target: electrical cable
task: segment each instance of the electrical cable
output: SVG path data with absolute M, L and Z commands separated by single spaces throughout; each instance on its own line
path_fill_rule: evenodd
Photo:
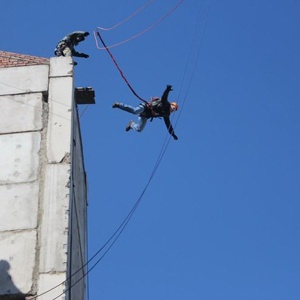
M 110 238 L 92 257 L 85 265 L 89 264 L 92 259 L 95 258 L 111 241 L 111 243 L 99 259 L 95 262 L 91 268 L 89 268 L 85 275 L 81 277 L 68 288 L 71 288 L 79 282 L 95 268 L 101 261 L 109 251 L 116 242 L 122 233 L 125 229 L 135 212 L 142 199 L 150 184 L 164 156 L 166 151 L 169 144 L 169 142 L 168 141 L 167 146 L 163 146 L 164 150 L 163 148 L 159 155 L 159 156 L 146 184 L 138 199 L 126 217 L 118 228 Z M 55 298 L 51 300 L 55 300 L 57 299 L 65 293 L 65 292 L 59 295 Z M 170 138 L 169 136 L 169 140 L 170 142 Z
M 192 83 L 196 68 L 202 46 L 204 34 L 206 28 L 208 15 L 209 15 L 210 5 L 210 0 L 204 1 L 206 0 L 201 0 L 199 6 L 195 23 L 193 33 L 193 37 L 190 45 L 190 49 L 186 60 L 185 69 L 183 73 L 183 77 L 181 81 L 180 92 L 180 94 L 187 75 L 189 63 L 192 58 L 192 49 L 194 48 L 193 44 L 195 43 L 196 37 L 196 32 L 198 28 L 201 28 L 199 43 L 196 56 L 193 63 L 193 67 L 191 72 L 188 72 L 191 74 L 188 83 L 186 90 L 186 91 L 183 97 L 182 108 L 179 112 L 174 128 L 176 128 L 176 126 L 181 116 L 183 109 L 185 105 L 188 93 L 190 89 L 191 83 Z M 203 25 L 201 26 L 200 27 L 201 13 L 203 13 L 204 14 Z M 202 5 L 203 1 L 204 3 L 202 7 Z
M 4 99 L 16 102 L 17 103 L 31 107 L 38 110 L 42 113 L 44 112 L 44 109 L 43 108 L 39 108 L 34 105 L 27 103 L 26 103 L 23 101 L 19 101 L 15 99 L 12 99 L 16 96 L 21 95 L 22 94 L 16 94 L 12 95 L 5 95 L 0 97 L 3 99 Z M 40 94 L 44 95 L 43 94 L 42 92 L 34 92 L 16 87 L 5 83 L 4 82 L 0 82 L 0 84 L 10 87 L 11 87 L 24 93 Z M 60 104 L 62 106 L 69 107 L 69 105 L 68 105 L 63 102 L 61 102 L 50 97 L 49 96 L 45 102 L 49 103 L 50 101 L 54 103 Z M 70 121 L 70 118 L 67 118 L 63 116 L 53 112 L 48 113 L 52 115 L 53 115 L 65 120 Z
M 81 118 L 87 109 L 88 109 L 89 105 L 87 104 L 86 103 L 85 107 L 81 113 L 79 118 L 81 119 Z

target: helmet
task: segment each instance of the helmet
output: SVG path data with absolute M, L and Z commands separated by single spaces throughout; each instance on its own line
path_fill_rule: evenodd
M 176 112 L 178 109 L 178 104 L 175 102 L 171 102 L 171 105 L 174 109 Z

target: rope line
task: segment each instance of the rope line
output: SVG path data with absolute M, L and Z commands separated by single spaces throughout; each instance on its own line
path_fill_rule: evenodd
M 208 17 L 210 8 L 210 0 L 207 0 L 207 3 L 205 8 L 205 3 L 203 4 L 204 16 L 203 26 L 200 27 L 200 18 L 202 11 L 202 2 L 205 2 L 205 0 L 201 0 L 198 11 L 196 21 L 194 27 L 193 38 L 190 45 L 190 50 L 187 58 L 186 65 L 182 81 L 182 86 L 186 76 L 189 63 L 190 59 L 191 61 L 191 56 L 193 45 L 196 39 L 196 31 L 199 27 L 202 28 L 200 35 L 199 43 L 196 57 L 194 61 L 193 66 L 184 97 L 183 96 L 182 108 L 179 112 L 174 128 L 176 128 L 176 126 L 181 116 L 183 110 L 184 104 L 185 106 L 187 96 L 191 86 L 194 76 L 198 60 L 200 55 L 200 51 L 202 47 L 204 34 L 206 27 Z
M 41 112 L 42 113 L 44 112 L 44 108 L 40 108 L 32 104 L 28 103 L 26 103 L 22 100 L 19 101 L 13 98 L 16 96 L 22 95 L 26 93 L 39 94 L 44 94 L 41 92 L 35 91 L 33 92 L 29 90 L 21 89 L 15 86 L 10 85 L 2 82 L 0 82 L 0 84 L 10 87 L 11 87 L 24 93 L 16 94 L 9 95 L 11 94 L 9 94 L 1 96 L 1 98 L 18 103 L 31 107 Z M 51 102 L 56 103 L 60 105 L 65 107 L 69 107 L 70 106 L 58 100 L 54 100 L 52 97 L 48 97 L 47 103 Z M 57 116 L 58 117 L 65 120 L 70 121 L 71 119 L 58 114 L 53 112 L 49 112 L 49 115 Z
M 67 289 L 70 289 L 79 282 L 93 270 L 101 261 L 109 251 L 119 238 L 122 233 L 125 229 L 135 212 L 142 199 L 148 188 L 165 154 L 171 139 L 172 138 L 168 135 L 158 157 L 153 169 L 145 186 L 138 199 L 135 203 L 130 211 L 121 224 L 113 234 L 107 241 L 89 260 L 83 267 L 87 265 L 107 246 L 109 247 L 105 251 L 101 256 L 86 273 L 86 274 L 81 277 Z M 61 296 L 66 293 L 64 292 L 51 300 L 56 300 Z M 109 245 L 110 241 L 112 243 Z M 80 271 L 78 269 L 77 273 Z M 167 139 L 167 144 L 166 142 Z
M 41 296 L 46 294 L 62 285 L 69 281 L 72 277 L 79 273 L 82 269 L 89 265 L 92 261 L 99 254 L 110 244 L 108 248 L 97 261 L 85 274 L 85 275 L 81 277 L 69 287 L 61 294 L 56 297 L 57 298 L 51 299 L 53 300 L 57 299 L 60 296 L 64 294 L 76 284 L 86 276 L 88 275 L 91 270 L 95 268 L 95 267 L 103 258 L 117 240 L 126 227 L 138 206 L 147 188 L 150 183 L 150 180 L 147 185 L 136 202 L 133 207 L 124 219 L 123 221 L 115 231 L 110 237 L 88 261 L 79 269 L 72 274 L 64 281 L 60 283 L 48 290 L 42 293 L 31 298 L 32 299 L 36 299 Z
M 146 103 L 148 103 L 148 102 L 139 96 L 132 87 L 124 75 L 121 69 L 115 59 L 111 52 L 107 47 L 99 32 L 97 31 L 98 32 L 94 32 L 94 37 L 97 34 L 101 42 L 107 51 L 111 58 L 118 70 L 121 76 L 124 80 L 129 88 L 136 97 L 142 101 Z
M 80 114 L 79 118 L 81 119 L 86 110 L 87 110 L 89 106 L 90 105 L 86 104 L 84 109 L 83 110 Z
M 120 42 L 116 43 L 112 45 L 103 47 L 99 47 L 99 46 L 96 40 L 96 47 L 100 50 L 106 50 L 123 44 L 135 39 L 140 36 L 149 31 L 158 25 L 164 20 L 171 14 L 182 4 L 184 0 L 180 0 L 179 2 L 162 17 L 160 18 L 155 22 L 147 28 L 133 36 Z M 100 27 L 96 27 L 100 29 L 102 28 Z
M 32 104 L 26 103 L 22 100 L 19 101 L 15 99 L 12 99 L 16 96 L 22 95 L 24 93 L 27 93 L 29 92 L 33 94 L 40 94 L 44 95 L 43 94 L 42 92 L 35 91 L 37 92 L 32 92 L 29 90 L 21 89 L 15 86 L 9 84 L 3 83 L 5 82 L 0 82 L 0 85 L 2 85 L 13 88 L 22 92 L 24 92 L 23 93 L 17 94 L 11 94 L 13 95 L 8 94 L 3 96 L 0 96 L 4 99 L 16 102 L 26 106 L 31 107 L 41 112 L 41 113 L 45 110 L 42 108 L 40 108 Z M 51 100 L 51 102 L 59 104 L 62 106 L 68 107 L 70 106 L 58 100 L 54 100 L 52 97 L 48 97 L 47 102 L 48 104 Z M 67 118 L 63 116 L 53 112 L 49 112 L 49 114 L 59 117 L 66 120 L 70 121 L 70 118 Z M 90 105 L 88 104 L 87 103 L 81 113 L 79 118 L 81 118 Z M 1 54 L 0 56 L 1 58 Z
M 107 28 L 101 27 L 96 27 L 100 29 L 100 30 L 107 31 L 108 31 L 116 28 L 123 24 L 132 18 L 156 0 L 150 0 L 149 2 L 139 8 L 133 13 L 127 17 L 122 21 L 121 21 L 115 25 L 111 27 Z

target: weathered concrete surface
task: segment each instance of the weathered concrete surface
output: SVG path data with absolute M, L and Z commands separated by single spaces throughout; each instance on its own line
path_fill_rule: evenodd
M 50 65 L 4 68 L 0 69 L 0 108 L 2 115 L 0 122 L 0 199 L 2 206 L 0 213 L 0 297 L 8 293 L 15 294 L 32 292 L 36 296 L 60 284 L 58 288 L 38 298 L 42 300 L 53 299 L 64 292 L 66 278 L 82 267 L 86 261 L 86 248 L 87 242 L 86 231 L 86 217 L 87 193 L 79 121 L 74 102 L 73 69 L 72 58 L 50 58 Z M 81 280 L 67 295 L 62 295 L 57 299 L 80 300 L 85 299 L 85 280 Z M 82 269 L 77 275 L 72 278 L 73 282 L 84 273 Z M 70 178 L 72 169 L 72 182 Z M 43 103 L 44 99 L 48 104 Z
M 66 274 L 64 273 L 58 273 L 56 274 L 42 274 L 39 276 L 38 285 L 38 290 L 37 295 L 39 295 L 47 291 L 51 288 L 59 286 L 51 291 L 50 291 L 45 294 L 38 297 L 39 300 L 47 300 L 52 299 L 65 300 L 66 298 L 64 293 L 65 287 Z M 57 296 L 62 295 L 59 297 Z
M 85 245 L 87 245 L 87 191 L 85 171 L 84 168 L 83 153 L 80 128 L 78 114 L 74 111 L 73 118 L 73 137 L 75 141 L 74 147 L 72 149 L 72 174 L 75 185 L 72 194 L 71 215 L 71 222 L 70 231 L 72 235 L 72 239 L 69 246 L 71 254 L 68 257 L 71 268 L 71 274 L 80 269 L 78 273 L 71 278 L 71 284 L 74 284 L 70 294 L 72 300 L 80 300 L 85 299 L 84 280 L 81 280 L 81 284 L 75 284 L 87 272 L 86 268 L 81 269 L 87 259 L 87 250 Z
M 72 57 L 54 57 L 50 58 L 50 73 L 49 77 L 56 77 L 73 76 L 73 61 Z
M 42 100 L 43 98 L 41 93 L 33 93 L 27 94 L 8 96 L 0 96 L 0 110 L 1 114 L 0 123 L 0 134 L 7 133 L 21 132 L 28 131 L 36 131 L 42 129 Z
M 47 165 L 45 177 L 43 212 L 41 220 L 41 239 L 40 262 L 40 273 L 53 272 L 59 272 L 66 271 L 67 253 L 68 229 L 69 207 L 70 165 L 66 164 L 54 164 L 52 165 Z
M 0 231 L 14 230 L 31 229 L 35 229 L 37 225 L 38 198 L 39 194 L 39 187 L 38 182 L 32 182 L 32 183 L 1 185 L 0 186 L 1 203 L 0 216 Z M 0 251 L 1 254 L 1 248 Z
M 17 94 L 21 94 L 33 92 L 42 92 L 48 90 L 48 84 L 49 66 L 45 65 L 41 65 L 39 66 L 31 66 L 8 68 L 0 68 L 0 83 L 1 81 L 0 95 Z
M 41 134 L 37 132 L 28 132 L 30 133 L 25 133 L 6 135 L 0 135 L 0 147 L 1 151 L 0 162 L 0 184 L 18 183 L 23 182 L 28 182 L 36 180 L 38 176 L 39 158 L 38 153 L 40 149 Z
M 47 134 L 47 154 L 48 162 L 53 163 L 60 163 L 64 158 L 70 154 L 71 124 L 71 116 L 73 96 L 73 77 L 70 76 L 70 66 L 66 64 L 62 66 L 60 70 L 57 70 L 57 67 L 52 66 L 52 62 L 57 62 L 57 60 L 51 60 L 51 71 L 50 75 L 55 74 L 61 74 L 61 77 L 56 77 L 50 78 L 49 89 L 49 116 Z
M 28 231 L 24 232 L 16 232 L 12 235 L 11 232 L 0 232 L 0 295 L 7 294 L 29 293 L 32 287 L 35 255 L 36 235 L 36 231 Z

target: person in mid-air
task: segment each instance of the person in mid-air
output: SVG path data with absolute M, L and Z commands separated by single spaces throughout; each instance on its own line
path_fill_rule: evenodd
M 172 86 L 168 84 L 161 98 L 157 97 L 152 97 L 150 102 L 146 103 L 143 103 L 136 107 L 133 107 L 129 105 L 117 102 L 112 105 L 113 108 L 118 108 L 133 114 L 138 115 L 138 120 L 139 121 L 135 122 L 131 120 L 127 126 L 126 131 L 132 129 L 140 133 L 144 128 L 146 124 L 148 119 L 159 117 L 163 118 L 168 131 L 172 137 L 176 140 L 179 138 L 175 135 L 172 125 L 170 121 L 170 114 L 178 110 L 178 104 L 175 102 L 169 102 L 168 99 L 169 92 L 172 91 Z
M 75 50 L 75 46 L 76 46 L 81 42 L 85 40 L 85 39 L 89 34 L 89 32 L 81 31 L 77 31 L 70 33 L 64 37 L 61 41 L 59 41 L 55 49 L 54 54 L 59 57 L 60 56 L 64 56 L 68 57 L 72 56 L 79 57 L 87 58 L 90 56 L 87 54 L 78 52 Z

